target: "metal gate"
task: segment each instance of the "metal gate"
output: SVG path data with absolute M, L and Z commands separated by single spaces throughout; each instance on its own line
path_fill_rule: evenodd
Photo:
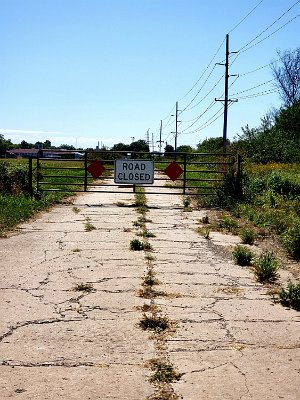
M 129 152 L 96 150 L 92 151 L 75 151 L 41 150 L 38 154 L 36 159 L 29 159 L 29 171 L 31 192 L 51 192 L 55 191 L 72 192 L 95 192 L 118 193 L 129 190 L 135 192 L 138 186 L 152 187 L 150 194 L 157 194 L 214 195 L 220 188 L 226 174 L 241 174 L 241 158 L 232 154 L 200 153 L 187 153 Z M 115 166 L 115 160 L 152 160 L 154 167 L 154 181 L 152 185 L 142 184 L 122 184 L 114 182 Z

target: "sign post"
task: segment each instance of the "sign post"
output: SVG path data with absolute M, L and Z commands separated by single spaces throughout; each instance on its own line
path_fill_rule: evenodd
M 152 160 L 138 160 L 124 159 L 115 160 L 114 182 L 118 184 L 154 184 L 154 164 Z

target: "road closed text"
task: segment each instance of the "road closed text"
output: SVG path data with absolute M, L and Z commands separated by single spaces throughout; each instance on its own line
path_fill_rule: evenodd
M 115 165 L 114 182 L 120 184 L 153 184 L 154 178 L 154 166 L 153 161 L 149 160 L 141 161 L 143 160 L 115 160 Z

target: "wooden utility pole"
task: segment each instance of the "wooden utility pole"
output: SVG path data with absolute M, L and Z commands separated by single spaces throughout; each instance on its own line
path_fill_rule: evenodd
M 226 154 L 227 150 L 227 136 L 228 114 L 228 106 L 229 102 L 236 102 L 239 100 L 230 100 L 228 97 L 228 90 L 229 70 L 229 53 L 230 55 L 229 48 L 229 34 L 226 34 L 226 51 L 225 64 L 219 63 L 217 64 L 221 65 L 225 65 L 225 82 L 224 99 L 220 100 L 219 99 L 215 99 L 215 101 L 220 101 L 224 102 L 224 112 L 223 133 L 223 153 Z
M 229 34 L 227 34 L 226 37 L 226 51 L 225 72 L 225 85 L 224 108 L 224 112 L 223 133 L 223 150 L 224 154 L 226 154 L 227 146 L 227 127 L 228 107 L 228 83 L 229 73 L 228 75 L 229 69 Z

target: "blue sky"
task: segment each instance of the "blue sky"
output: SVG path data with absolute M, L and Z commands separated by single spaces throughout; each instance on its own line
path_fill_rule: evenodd
M 276 51 L 299 47 L 300 29 L 300 0 L 53 0 L 0 0 L 0 47 L 1 51 L 0 74 L 0 133 L 15 143 L 24 139 L 32 143 L 49 139 L 55 146 L 65 143 L 85 147 L 95 147 L 99 142 L 109 147 L 118 142 L 130 143 L 133 139 L 146 139 L 147 129 L 155 144 L 159 137 L 160 120 L 163 120 L 163 140 L 174 146 L 175 119 L 171 116 L 175 111 L 175 102 L 180 105 L 178 145 L 185 144 L 195 145 L 206 138 L 221 136 L 223 127 L 222 104 L 213 100 L 224 96 L 224 66 L 214 64 L 224 62 L 226 33 L 230 34 L 230 51 L 240 51 L 230 56 L 230 74 L 239 74 L 239 77 L 230 77 L 230 96 L 240 100 L 230 106 L 228 118 L 228 138 L 233 139 L 247 123 L 251 128 L 258 125 L 262 116 L 272 107 L 280 107 L 281 101 L 274 88 L 270 66 L 251 72 L 278 58 Z M 251 96 L 265 91 L 274 92 L 267 95 Z

